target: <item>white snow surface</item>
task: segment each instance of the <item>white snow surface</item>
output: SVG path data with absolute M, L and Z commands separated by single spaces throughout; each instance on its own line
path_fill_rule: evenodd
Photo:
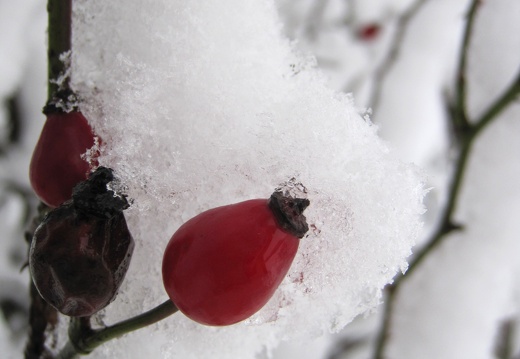
M 267 198 L 278 185 L 302 182 L 306 190 L 293 192 L 307 196 L 312 204 L 305 213 L 313 230 L 304 239 L 288 276 L 270 302 L 249 320 L 224 328 L 205 327 L 177 314 L 156 325 L 111 342 L 95 351 L 91 357 L 254 358 L 256 353 L 269 352 L 283 339 L 315 337 L 327 332 L 337 332 L 358 315 L 373 309 L 380 301 L 382 288 L 396 273 L 407 268 L 406 259 L 421 229 L 420 214 L 424 212 L 422 178 L 415 167 L 400 162 L 377 136 L 377 128 L 356 111 L 350 96 L 328 89 L 312 57 L 299 54 L 282 35 L 273 2 L 266 0 L 196 1 L 120 1 L 82 0 L 74 2 L 73 83 L 82 99 L 81 109 L 103 141 L 101 164 L 113 168 L 133 201 L 127 217 L 136 245 L 131 267 L 117 299 L 105 310 L 104 321 L 111 323 L 151 308 L 167 299 L 160 276 L 162 252 L 174 231 L 186 220 L 207 209 L 252 198 Z

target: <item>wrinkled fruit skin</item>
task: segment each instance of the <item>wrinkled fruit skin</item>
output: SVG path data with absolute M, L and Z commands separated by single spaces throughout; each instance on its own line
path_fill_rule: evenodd
M 69 113 L 49 113 L 32 156 L 29 174 L 32 187 L 39 198 L 50 207 L 55 208 L 71 198 L 73 186 L 86 179 L 89 171 L 89 164 L 80 157 L 95 144 L 95 136 L 85 117 L 79 112 L 71 112 Z
M 267 199 L 256 199 L 216 208 L 202 213 L 184 223 L 172 237 L 165 251 L 162 269 L 165 288 L 172 301 L 185 315 L 193 320 L 206 325 L 220 326 L 234 324 L 249 317 L 265 305 L 286 275 L 298 249 L 299 238 L 281 229 L 269 207 Z
M 122 211 L 109 219 L 80 214 L 74 208 L 71 201 L 49 212 L 37 230 L 33 238 L 30 250 L 29 265 L 34 284 L 43 298 L 63 314 L 76 317 L 90 316 L 108 305 L 114 298 L 123 280 L 129 265 L 134 246 L 134 241 L 127 227 Z

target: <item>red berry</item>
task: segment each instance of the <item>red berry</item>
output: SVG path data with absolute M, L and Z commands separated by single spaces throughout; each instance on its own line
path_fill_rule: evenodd
M 51 305 L 65 315 L 79 317 L 92 315 L 106 306 L 114 299 L 128 269 L 134 246 L 134 241 L 128 229 L 122 210 L 129 206 L 124 196 L 114 196 L 114 192 L 107 190 L 106 186 L 113 178 L 111 170 L 101 167 L 91 177 L 74 188 L 73 200 L 68 202 L 49 212 L 35 232 L 30 248 L 29 265 L 33 281 L 41 296 Z
M 95 144 L 95 136 L 85 117 L 80 112 L 74 111 L 69 113 L 53 112 L 48 115 L 30 163 L 30 181 L 35 192 L 41 200 L 51 207 L 56 207 L 71 198 L 73 187 L 80 182 L 86 180 L 90 167 L 88 162 L 80 157 Z
M 307 199 L 292 199 L 275 192 L 270 200 L 256 199 L 212 209 L 200 214 L 183 224 L 171 238 L 164 253 L 162 269 L 164 286 L 170 298 L 183 313 L 193 320 L 206 325 L 230 325 L 246 319 L 263 307 L 271 297 L 287 273 L 297 251 L 299 240 L 307 232 L 308 228 L 302 213 L 309 203 Z
M 365 25 L 359 29 L 357 34 L 360 39 L 366 41 L 370 41 L 375 39 L 379 34 L 381 30 L 381 26 L 380 25 L 376 23 L 371 23 L 373 24 L 369 24 Z

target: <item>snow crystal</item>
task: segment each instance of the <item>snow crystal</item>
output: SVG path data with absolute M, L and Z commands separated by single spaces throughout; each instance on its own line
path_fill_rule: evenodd
M 289 274 L 272 299 L 260 312 L 244 322 L 225 328 L 204 327 L 178 314 L 155 326 L 110 343 L 93 353 L 93 357 L 120 356 L 142 358 L 145 346 L 165 357 L 220 357 L 253 358 L 255 354 L 275 347 L 281 339 L 316 337 L 327 332 L 337 332 L 358 315 L 374 308 L 380 301 L 382 288 L 398 272 L 406 269 L 406 258 L 420 230 L 423 189 L 415 168 L 399 162 L 376 135 L 376 127 L 357 113 L 350 96 L 336 93 L 326 87 L 323 75 L 313 67 L 314 60 L 298 54 L 282 36 L 273 2 L 264 0 L 206 1 L 119 1 L 84 0 L 74 2 L 73 84 L 83 101 L 81 108 L 102 141 L 100 164 L 113 168 L 134 201 L 127 214 L 130 229 L 136 241 L 133 262 L 117 300 L 106 309 L 106 323 L 122 319 L 158 304 L 166 299 L 160 276 L 162 252 L 172 234 L 185 221 L 208 208 L 253 198 L 267 198 L 276 187 L 292 181 L 304 185 L 312 205 L 305 212 L 312 230 L 304 239 Z

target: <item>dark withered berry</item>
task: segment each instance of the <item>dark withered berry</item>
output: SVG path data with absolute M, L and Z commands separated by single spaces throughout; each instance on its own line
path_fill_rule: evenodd
M 74 188 L 72 200 L 49 212 L 35 232 L 30 249 L 29 265 L 34 284 L 43 298 L 63 314 L 76 317 L 89 316 L 104 308 L 114 299 L 128 269 L 134 246 L 134 241 L 128 229 L 123 212 L 129 206 L 125 197 L 116 195 L 113 191 L 107 189 L 107 184 L 114 179 L 111 169 L 100 167 L 86 181 L 82 182 Z

